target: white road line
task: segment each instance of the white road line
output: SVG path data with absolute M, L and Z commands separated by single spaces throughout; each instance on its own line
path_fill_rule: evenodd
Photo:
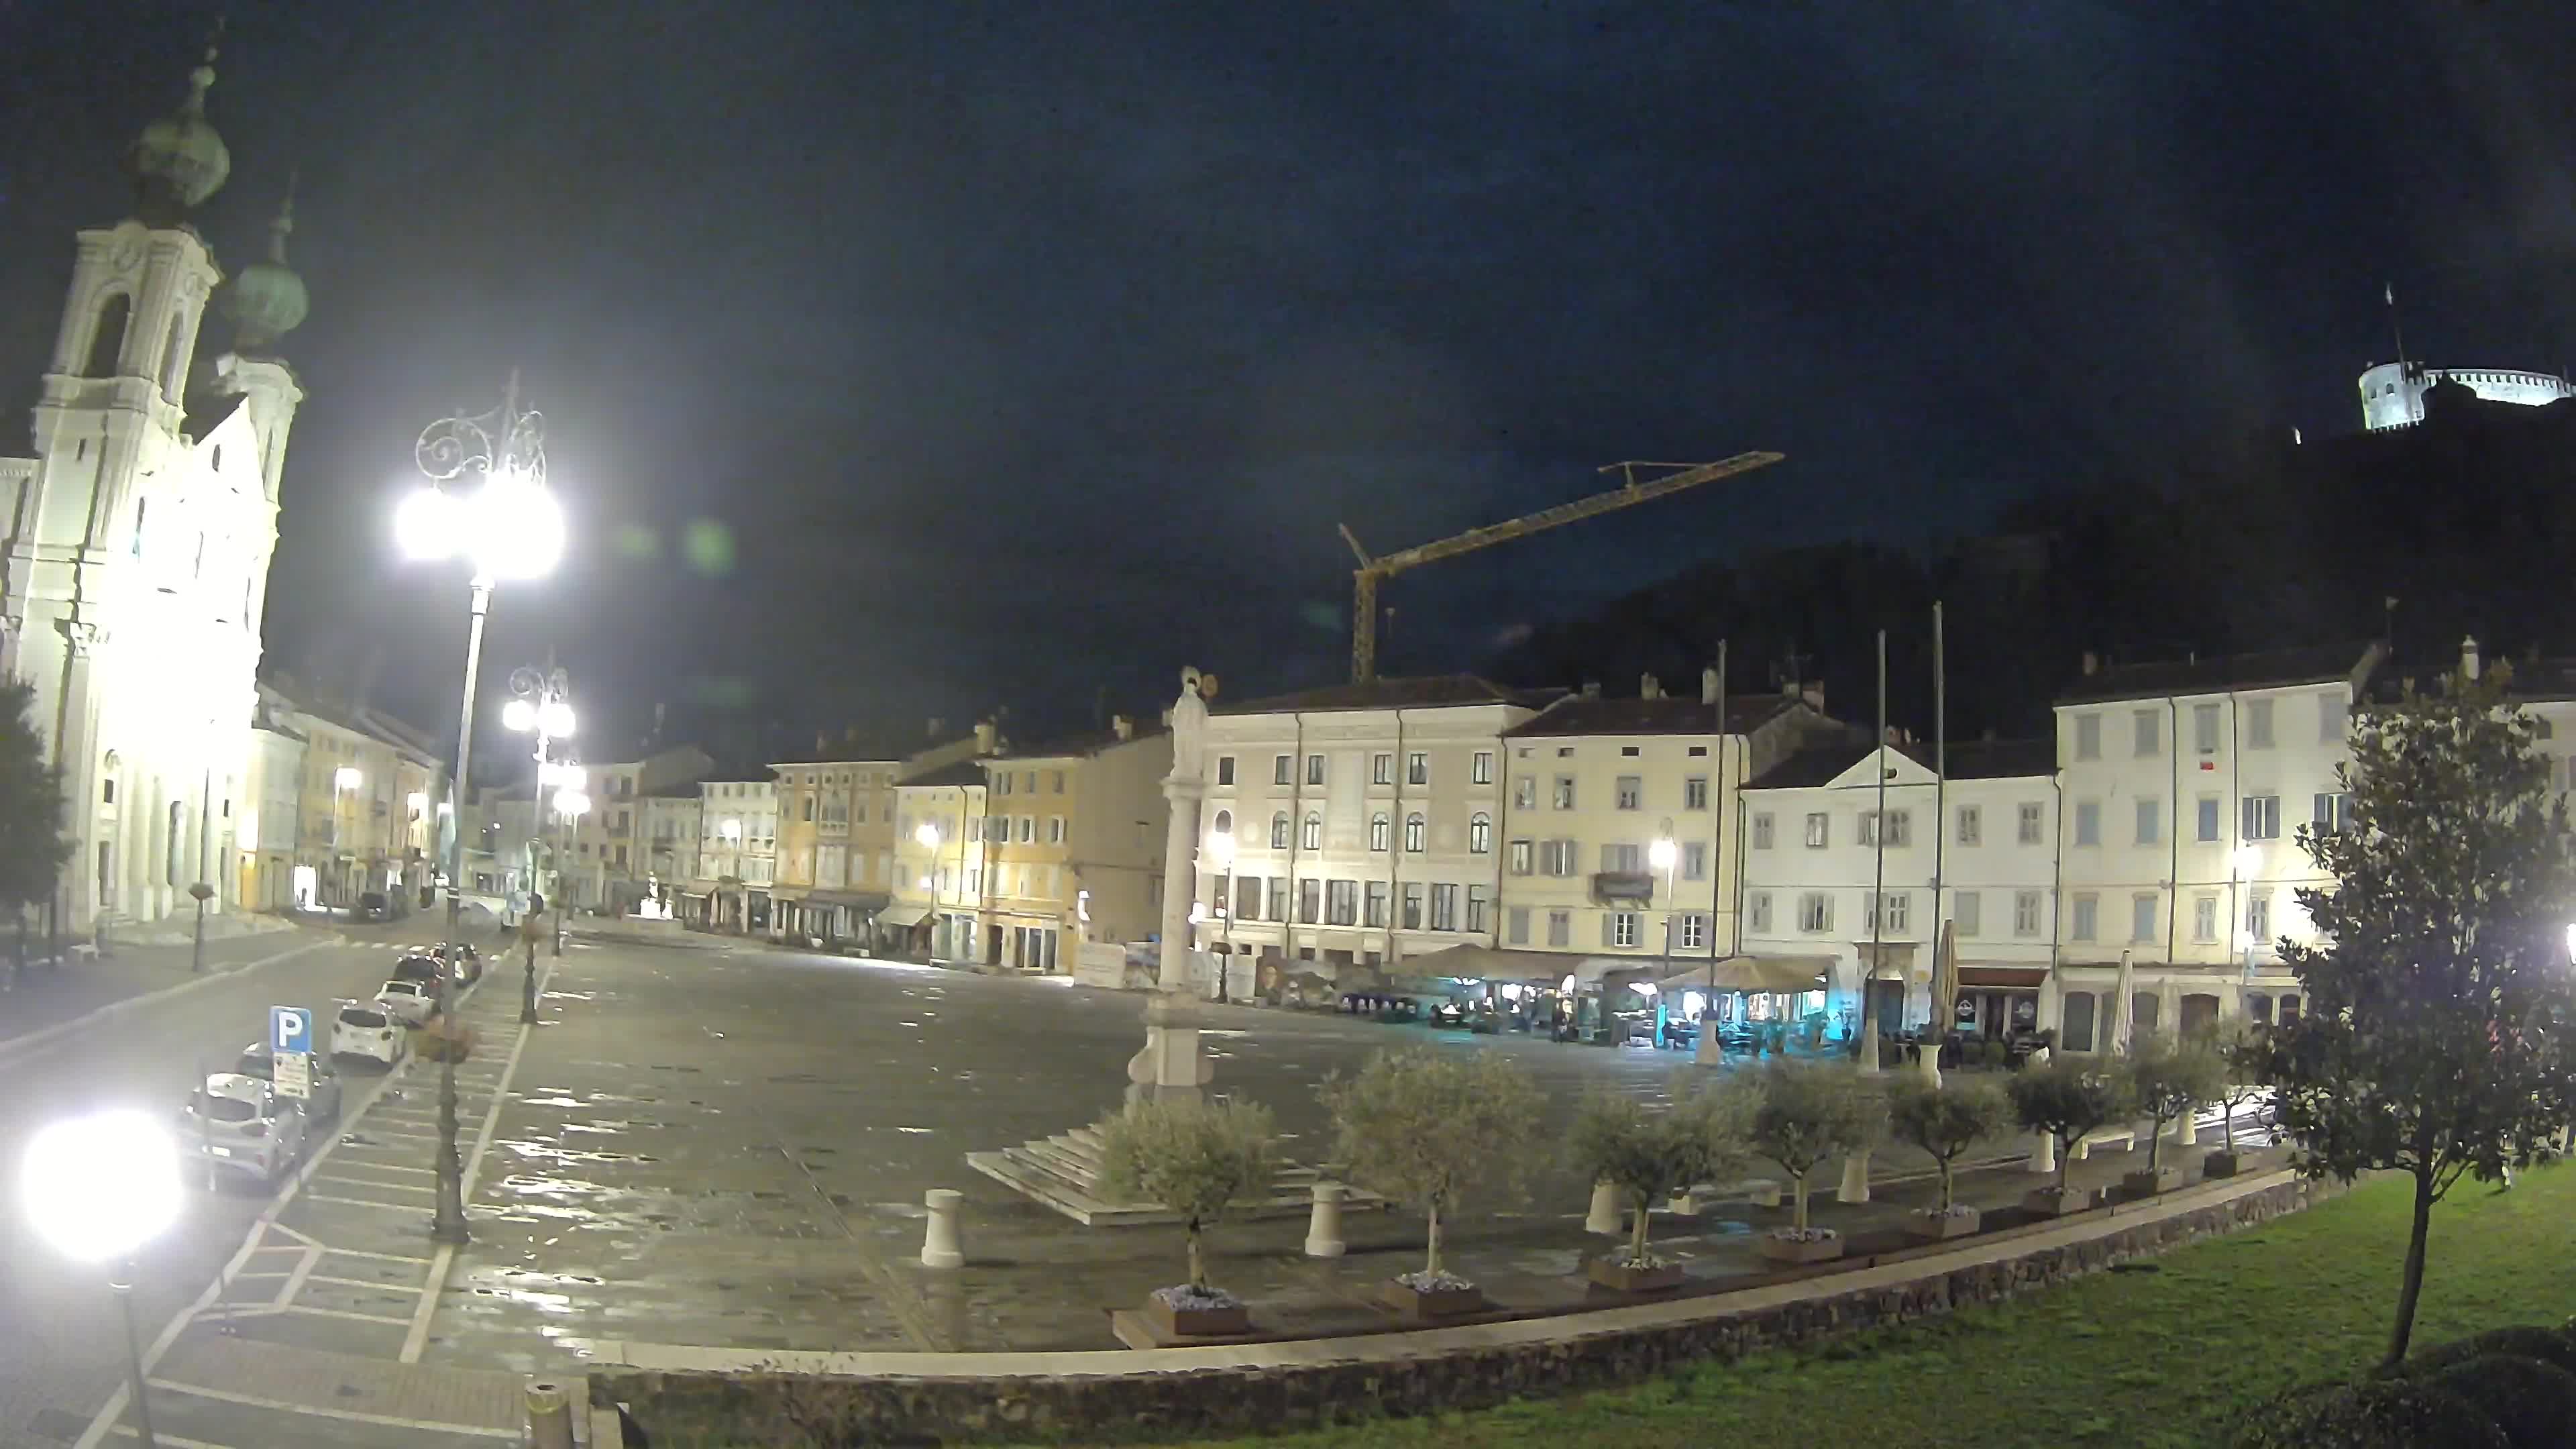
M 357 1206 L 407 1214 L 415 1214 L 424 1210 L 421 1204 L 398 1204 L 369 1199 L 362 1199 L 308 1192 L 305 1197 L 308 1201 Z
M 359 1167 L 374 1171 L 395 1172 L 428 1176 L 434 1176 L 434 1169 L 387 1163 L 359 1160 L 357 1161 L 344 1161 L 340 1165 L 344 1167 Z
M 444 1285 L 451 1270 L 455 1252 L 453 1245 L 442 1244 L 437 1248 L 424 1281 L 397 1361 L 406 1364 L 417 1363 L 424 1349 Z
M 435 1192 L 435 1185 L 423 1184 L 377 1178 L 359 1177 L 338 1173 L 317 1174 L 317 1181 L 327 1181 L 357 1187 L 398 1191 Z
M 523 1437 L 523 1430 L 441 1422 L 302 1404 L 152 1378 L 148 1387 L 166 1392 L 269 1410 L 375 1425 L 516 1441 Z
M 275 1306 L 284 1307 L 292 1304 L 320 1260 L 321 1252 L 317 1247 L 307 1247 L 305 1255 L 292 1271 L 274 1300 Z
M 471 1154 L 463 1168 L 460 1184 L 460 1203 L 470 1204 L 480 1164 L 491 1142 L 508 1083 L 513 1080 L 531 1031 L 529 1025 L 521 1023 L 491 1096 L 491 1103 Z M 429 1270 L 399 1360 L 406 1364 L 417 1363 L 423 1351 L 441 1295 L 455 1259 L 452 1246 L 440 1245 Z M 549 964 L 545 976 L 550 979 L 553 968 Z
M 300 1244 L 265 1244 L 253 1249 L 253 1253 L 298 1252 L 303 1251 Z M 292 1229 L 287 1229 L 280 1225 L 280 1230 L 292 1233 Z
M 173 1449 L 231 1449 L 231 1447 L 210 1442 L 176 1436 L 156 1430 L 155 1438 L 156 1444 L 169 1446 Z M 140 1438 L 138 1431 L 127 1425 L 119 1424 L 114 1431 L 117 1435 L 130 1439 Z
M 316 1273 L 309 1275 L 309 1281 L 387 1292 L 421 1292 L 419 1288 L 404 1284 L 341 1277 Z
M 318 1317 L 376 1323 L 399 1327 L 408 1325 L 407 1318 L 297 1304 L 290 1304 L 283 1307 L 282 1312 Z
M 382 1261 L 416 1264 L 428 1263 L 433 1259 L 410 1255 L 393 1254 L 325 1245 L 324 1250 L 326 1256 L 350 1256 Z

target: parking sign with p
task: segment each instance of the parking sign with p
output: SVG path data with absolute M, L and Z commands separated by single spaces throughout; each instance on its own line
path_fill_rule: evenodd
M 309 1053 L 312 1049 L 312 1025 L 309 1012 L 302 1008 L 287 1006 L 271 1006 L 270 1048 L 273 1055 Z

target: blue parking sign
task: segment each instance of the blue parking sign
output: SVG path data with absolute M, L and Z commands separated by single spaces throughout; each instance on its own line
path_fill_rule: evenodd
M 269 1043 L 272 1053 L 281 1055 L 290 1053 L 303 1054 L 312 1051 L 312 1024 L 309 1012 L 303 1008 L 288 1006 L 272 1006 L 270 1016 L 270 1032 Z

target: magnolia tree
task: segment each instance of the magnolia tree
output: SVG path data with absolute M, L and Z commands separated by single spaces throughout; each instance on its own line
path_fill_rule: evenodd
M 1435 1286 L 1447 1280 L 1443 1260 L 1443 1227 L 1461 1200 L 1472 1193 L 1518 1196 L 1534 1163 L 1546 1102 L 1527 1068 L 1496 1052 L 1454 1053 L 1419 1048 L 1401 1053 L 1379 1053 L 1353 1078 L 1328 1077 L 1318 1092 L 1336 1130 L 1336 1155 L 1357 1183 L 1387 1197 L 1414 1205 L 1426 1214 L 1428 1246 L 1417 1286 Z
M 1976 1143 L 2004 1129 L 2012 1120 L 2012 1108 L 2003 1090 L 1990 1079 L 1957 1077 L 1937 1087 L 1920 1078 L 1905 1078 L 1896 1085 L 1890 1103 L 1890 1125 L 1895 1136 L 1922 1149 L 1934 1159 L 1939 1173 L 1939 1214 L 1947 1216 L 1954 1210 L 1954 1170 L 1957 1160 Z
M 2159 1169 L 2161 1144 L 2167 1126 L 2219 1095 L 2225 1074 L 2217 1054 L 2197 1038 L 2181 1039 L 2159 1033 L 2134 1045 L 2124 1065 L 2128 1095 L 2135 1108 L 2154 1119 L 2147 1170 L 2152 1173 Z
M 1135 1101 L 1101 1126 L 1101 1179 L 1110 1193 L 1125 1200 L 1156 1202 L 1183 1216 L 1187 1240 L 1190 1291 L 1203 1297 L 1217 1297 L 1207 1282 L 1202 1246 L 1203 1229 L 1236 1205 L 1263 1195 L 1273 1181 L 1272 1119 L 1266 1107 L 1234 1101 L 1214 1103 L 1188 1096 Z
M 1794 1207 L 1790 1237 L 1805 1238 L 1815 1233 L 1809 1224 L 1809 1174 L 1828 1159 L 1865 1150 L 1876 1135 L 1878 1106 L 1853 1067 L 1777 1058 L 1763 1071 L 1759 1101 L 1752 1114 L 1751 1135 L 1756 1154 L 1780 1166 L 1791 1181 Z
M 2565 809 L 2550 792 L 2547 765 L 2534 750 L 2535 722 L 2507 704 L 2508 670 L 2500 665 L 2483 681 L 2445 677 L 2432 694 L 2407 683 L 2398 701 L 2353 715 L 2350 761 L 2338 772 L 2353 806 L 2344 828 L 2300 833 L 2300 844 L 2334 886 L 2296 892 L 2315 929 L 2315 944 L 2284 941 L 2281 955 L 2303 985 L 2308 1008 L 2299 1021 L 2271 1032 L 2268 1068 L 2300 1171 L 2347 1181 L 2368 1170 L 2392 1170 L 2413 1179 L 2412 1215 L 2387 1363 L 2404 1359 L 2423 1279 L 2431 1210 L 2464 1175 L 2491 1180 L 2530 1158 L 2570 1115 L 2570 1028 L 2576 1019 L 2567 937 L 2576 880 Z
M 2067 1174 L 2074 1142 L 2126 1113 L 2130 1106 L 2124 1082 L 2117 1076 L 2070 1057 L 2025 1070 L 2010 1080 L 2008 1091 L 2017 1119 L 2028 1129 L 2049 1134 L 2057 1143 L 2056 1191 L 2062 1195 L 2067 1191 Z
M 1637 1268 L 1656 1266 L 1648 1245 L 1651 1206 L 1681 1188 L 1737 1173 L 1749 1158 L 1746 1130 L 1753 1107 L 1747 1093 L 1698 1083 L 1688 1073 L 1674 1076 L 1670 1107 L 1654 1108 L 1632 1096 L 1606 1088 L 1592 1089 L 1578 1108 L 1571 1134 L 1571 1160 L 1591 1181 L 1610 1183 L 1627 1199 L 1631 1212 L 1631 1238 L 1624 1261 Z
M 63 803 L 59 772 L 47 762 L 43 737 L 34 718 L 35 690 L 29 683 L 0 683 L 0 904 L 12 908 L 17 920 L 16 961 L 24 967 L 28 910 L 52 899 L 60 871 L 74 847 L 62 828 Z

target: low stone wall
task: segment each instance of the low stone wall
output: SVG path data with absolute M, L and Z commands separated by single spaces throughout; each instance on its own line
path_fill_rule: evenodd
M 895 1355 L 736 1354 L 734 1370 L 678 1368 L 694 1350 L 635 1352 L 640 1367 L 600 1366 L 589 1375 L 592 1403 L 626 1403 L 655 1442 L 782 1443 L 795 1431 L 816 1443 L 1115 1442 L 1276 1431 L 1384 1414 L 1408 1415 L 1491 1406 L 1511 1399 L 1630 1383 L 1699 1363 L 1907 1321 L 1969 1304 L 1991 1302 L 2296 1211 L 2326 1190 L 2291 1178 L 2174 1211 L 2067 1224 L 2071 1239 L 1961 1246 L 1961 1253 L 1714 1296 L 1459 1328 L 1316 1342 L 1138 1353 Z

